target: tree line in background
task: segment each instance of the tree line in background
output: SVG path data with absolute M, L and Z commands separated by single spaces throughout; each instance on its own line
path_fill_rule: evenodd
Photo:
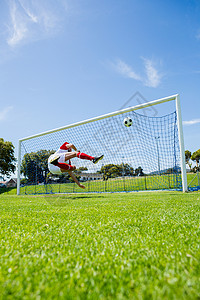
M 8 176 L 9 177 L 12 172 L 13 174 L 16 168 L 15 164 L 16 160 L 16 159 L 14 156 L 14 147 L 12 143 L 8 141 L 4 141 L 4 139 L 2 138 L 0 138 L 0 173 L 4 178 L 4 176 Z
M 138 168 L 134 169 L 128 164 L 126 163 L 123 163 L 119 164 L 108 164 L 104 166 L 101 167 L 100 171 L 97 171 L 101 174 L 103 174 L 103 180 L 107 180 L 109 178 L 113 178 L 125 176 L 144 176 L 143 170 L 140 165 Z
M 55 152 L 54 150 L 41 150 L 36 152 L 26 153 L 23 158 L 21 166 L 21 173 L 25 177 L 22 181 L 22 184 L 36 184 L 44 182 L 45 183 L 51 182 L 54 178 L 58 178 L 56 182 L 67 182 L 72 180 L 70 176 L 66 173 L 59 176 L 55 176 L 49 173 L 47 161 L 49 156 Z M 109 178 L 114 178 L 122 176 L 144 176 L 143 170 L 140 166 L 134 170 L 129 164 L 125 163 L 120 164 L 109 164 L 101 167 L 98 173 L 103 174 L 103 180 L 107 180 Z M 75 172 L 78 179 L 80 179 L 80 175 L 83 171 L 87 171 L 88 169 L 84 167 L 81 167 L 77 169 L 76 168 Z
M 49 173 L 47 161 L 49 156 L 55 152 L 54 150 L 41 150 L 36 152 L 26 153 L 23 158 L 21 166 L 21 172 L 25 177 L 24 181 L 27 183 L 34 184 L 45 182 L 45 183 L 50 182 L 53 178 L 58 177 L 53 175 Z M 125 163 L 119 164 L 109 164 L 102 166 L 98 173 L 103 174 L 103 180 L 108 180 L 106 179 L 126 176 L 143 176 L 145 175 L 141 166 L 134 169 L 129 164 Z M 199 169 L 200 153 L 200 149 L 192 153 L 186 149 L 185 154 L 185 158 L 191 172 L 197 172 Z M 67 173 L 59 176 L 58 182 L 66 182 L 71 181 L 71 177 Z M 87 171 L 87 168 L 81 167 L 75 171 L 77 177 L 80 179 L 80 175 L 83 171 Z M 166 174 L 175 172 L 176 171 L 172 168 L 164 171 Z M 191 160 L 197 163 L 192 169 L 192 164 Z
M 45 182 L 47 175 L 49 172 L 48 167 L 48 163 L 47 163 L 49 156 L 56 152 L 53 150 L 40 150 L 36 152 L 26 153 L 23 158 L 21 166 L 21 174 L 23 174 L 25 178 L 22 182 L 27 183 L 36 183 L 34 184 Z
M 36 152 L 26 153 L 23 158 L 21 166 L 21 172 L 25 178 L 21 182 L 25 184 L 36 184 L 44 182 L 44 183 L 48 183 L 57 178 L 57 182 L 63 183 L 72 181 L 71 177 L 67 173 L 60 175 L 53 175 L 49 172 L 47 163 L 49 156 L 55 152 L 54 150 L 48 151 L 50 150 L 41 150 Z M 144 176 L 143 170 L 140 166 L 134 170 L 129 164 L 123 164 L 123 163 L 119 165 L 117 164 L 109 164 L 101 167 L 101 169 L 96 173 L 103 174 L 103 180 L 107 180 L 109 178 L 114 178 L 122 176 Z M 87 171 L 88 169 L 84 167 L 80 167 L 74 171 L 78 179 L 80 179 L 80 175 L 83 171 Z
M 192 153 L 188 150 L 185 151 L 185 158 L 186 166 L 187 164 L 190 170 L 190 172 L 192 172 L 197 173 L 195 172 L 200 171 L 199 163 L 200 161 L 200 149 L 198 149 L 198 150 Z M 196 167 L 195 165 L 192 169 L 192 161 L 196 162 Z
M 50 176 L 47 162 L 49 156 L 55 152 L 54 150 L 41 150 L 36 152 L 26 153 L 23 158 L 21 166 L 21 173 L 24 176 L 27 183 L 38 183 L 45 182 Z M 15 167 L 16 159 L 14 156 L 14 147 L 12 143 L 8 141 L 4 141 L 4 139 L 0 137 L 0 173 L 3 177 L 8 176 L 15 172 L 16 166 Z M 144 176 L 143 170 L 141 166 L 135 169 L 132 168 L 129 164 L 125 163 L 119 164 L 109 164 L 102 166 L 98 173 L 103 174 L 103 180 L 107 180 L 109 178 L 114 178 L 122 176 Z M 191 172 L 195 172 L 200 171 L 200 165 L 199 167 L 200 157 L 200 148 L 198 150 L 192 153 L 188 150 L 185 151 L 185 161 L 189 168 Z M 81 167 L 75 171 L 78 177 L 82 171 L 86 171 L 88 168 Z M 70 176 L 64 175 L 61 176 L 61 180 L 67 179 L 71 180 Z M 192 168 L 192 161 L 197 164 Z
M 55 150 L 40 150 L 36 152 L 26 153 L 23 158 L 21 165 L 21 173 L 24 177 L 21 182 L 32 184 L 35 184 L 45 182 L 49 180 L 54 176 L 49 173 L 48 167 L 48 163 L 47 163 L 49 156 L 55 152 Z M 0 138 L 0 173 L 3 176 L 8 176 L 15 172 L 16 167 L 15 165 L 16 159 L 14 156 L 14 147 L 12 143 L 6 141 L 2 138 Z M 134 170 L 129 164 L 125 164 L 109 164 L 101 167 L 100 171 L 97 172 L 103 175 L 103 179 L 106 180 L 109 178 L 113 178 L 121 176 L 144 176 L 143 170 L 140 166 Z M 71 177 L 66 174 L 62 174 L 59 179 L 61 181 L 71 180 Z M 87 171 L 87 168 L 81 167 L 75 171 L 77 177 L 80 177 L 80 173 L 83 171 Z

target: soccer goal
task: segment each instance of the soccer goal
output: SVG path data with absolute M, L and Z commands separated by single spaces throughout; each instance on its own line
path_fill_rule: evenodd
M 17 194 L 62 193 L 95 192 L 112 192 L 158 190 L 167 190 L 171 189 L 178 190 L 187 191 L 187 182 L 185 162 L 185 155 L 183 134 L 180 101 L 179 94 L 174 96 L 163 98 L 117 111 L 97 117 L 31 136 L 19 140 L 18 161 L 18 177 Z M 98 156 L 104 153 L 104 158 L 98 164 L 94 164 L 90 161 L 77 158 L 73 158 L 73 163 L 76 167 L 75 175 L 78 179 L 87 189 L 83 190 L 76 185 L 68 174 L 54 175 L 49 172 L 47 163 L 48 157 L 58 149 L 65 142 L 73 143 L 79 150 L 92 156 Z M 152 117 L 142 114 L 142 109 L 153 106 L 157 106 L 170 101 L 175 101 L 175 110 L 166 115 L 158 117 Z M 132 119 L 132 126 L 128 127 L 124 126 L 124 120 L 127 116 Z

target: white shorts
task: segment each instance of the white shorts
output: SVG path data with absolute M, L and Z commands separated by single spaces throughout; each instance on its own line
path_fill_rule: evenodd
M 57 155 L 59 155 L 56 153 L 52 155 L 51 155 L 48 160 L 48 168 L 51 173 L 56 175 L 60 175 L 64 173 L 61 172 L 61 170 L 58 166 L 52 165 L 54 164 L 49 163 L 50 159 Z M 65 158 L 65 153 L 61 154 L 60 155 L 59 153 L 60 157 L 58 161 L 58 162 L 62 163 L 66 163 Z

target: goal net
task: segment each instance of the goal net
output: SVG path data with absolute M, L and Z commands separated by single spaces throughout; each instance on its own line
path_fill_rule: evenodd
M 179 99 L 177 94 L 176 96 L 153 101 L 148 103 L 129 108 L 88 120 L 80 122 L 22 139 L 19 142 L 18 169 L 18 194 L 60 193 L 87 192 L 109 192 L 132 191 L 171 189 L 187 190 L 187 185 L 183 160 L 184 147 L 182 133 L 182 125 L 180 113 L 180 106 L 176 104 L 176 110 L 166 115 L 159 117 L 151 117 L 140 114 L 140 109 L 152 105 L 160 104 L 167 101 L 175 100 L 179 105 Z M 48 157 L 58 149 L 65 142 L 72 143 L 82 152 L 94 156 L 98 156 L 104 154 L 104 158 L 95 165 L 90 161 L 77 158 L 72 158 L 72 164 L 76 166 L 75 174 L 77 178 L 86 188 L 84 190 L 77 186 L 67 173 L 60 175 L 54 175 L 49 172 L 47 163 Z M 130 117 L 133 122 L 132 126 L 126 127 L 123 121 L 125 117 Z

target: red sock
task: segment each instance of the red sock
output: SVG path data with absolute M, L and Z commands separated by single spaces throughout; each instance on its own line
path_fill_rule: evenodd
M 84 153 L 78 152 L 77 155 L 78 158 L 83 159 L 90 160 L 90 161 L 94 159 L 95 158 Z
M 56 166 L 57 166 L 61 169 L 68 170 L 72 170 L 75 168 L 70 165 L 65 163 L 61 163 L 57 162 Z

